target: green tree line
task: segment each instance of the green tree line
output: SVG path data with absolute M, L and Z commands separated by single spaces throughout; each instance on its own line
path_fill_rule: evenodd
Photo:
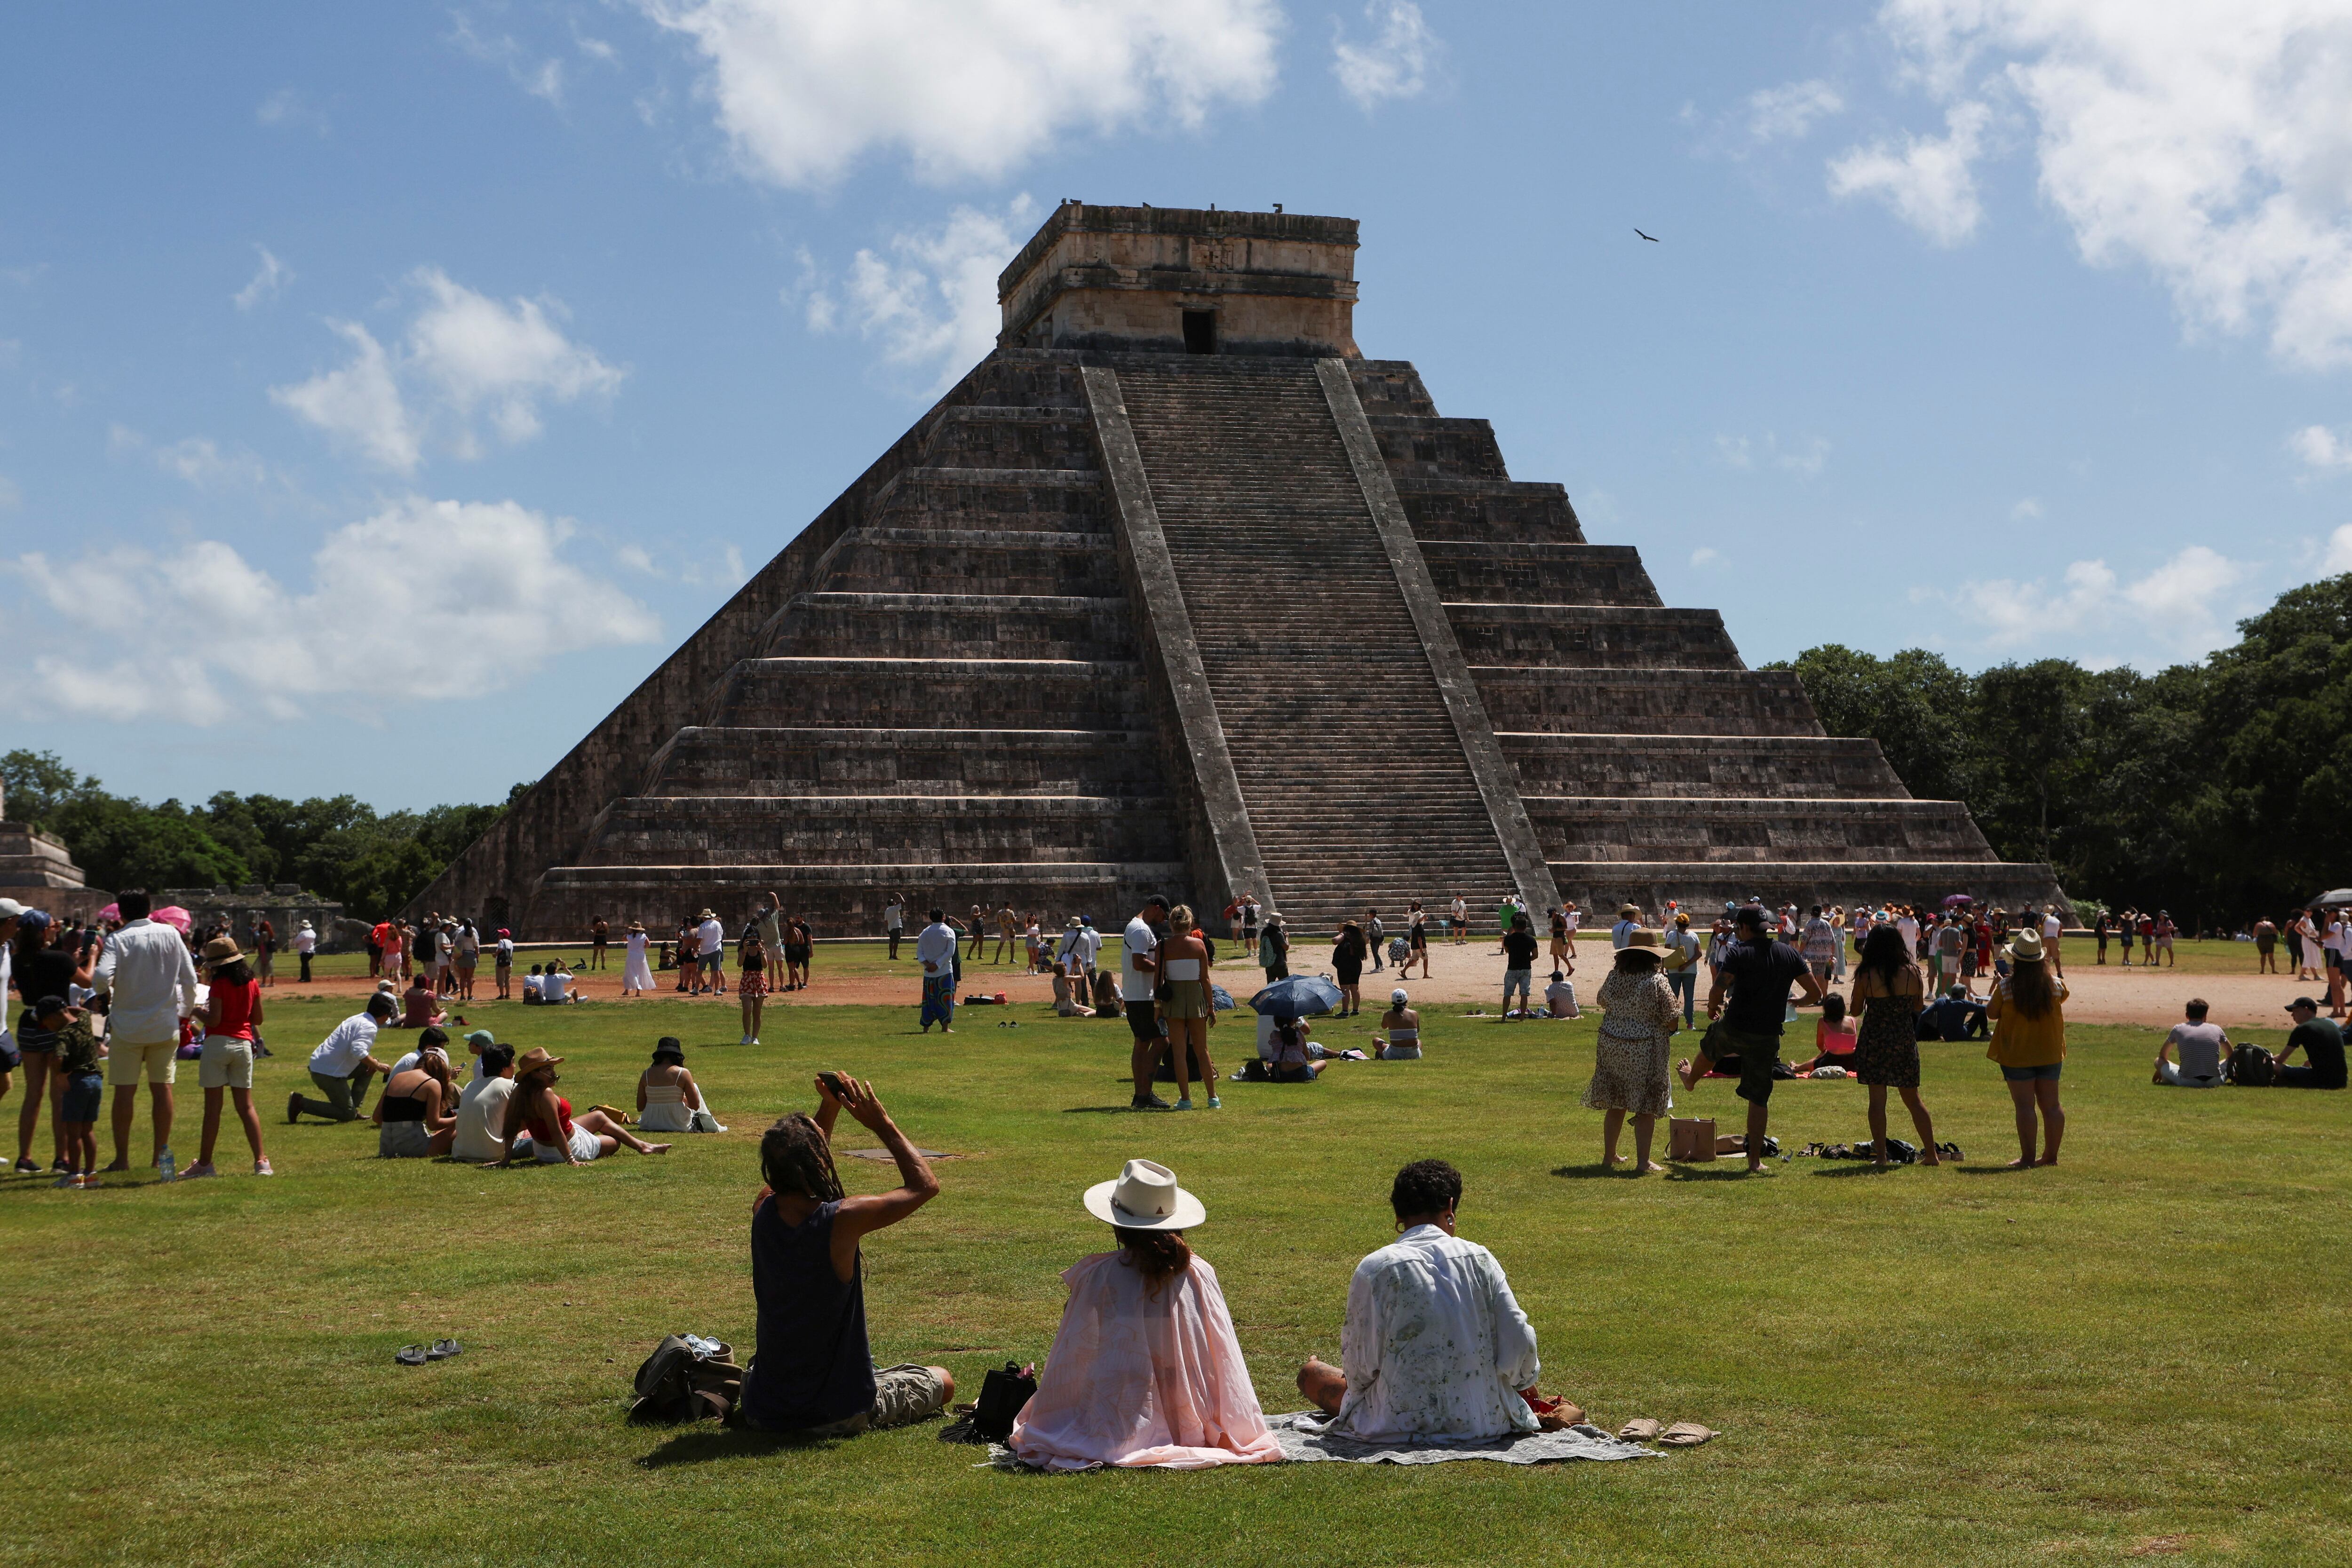
M 341 904 L 355 916 L 373 920 L 402 907 L 498 820 L 528 786 L 516 784 L 503 805 L 447 804 L 422 811 L 381 812 L 349 795 L 296 800 L 263 794 L 216 793 L 200 807 L 168 800 L 154 805 L 107 791 L 97 778 L 80 775 L 51 753 L 17 749 L 0 755 L 0 785 L 5 785 L 5 813 L 61 839 L 92 886 L 164 888 L 289 883 Z
M 1883 658 L 1829 643 L 1774 667 L 1796 671 L 1830 735 L 1875 738 L 1914 796 L 1965 801 L 2002 859 L 2050 862 L 2069 894 L 2114 907 L 2163 908 L 2195 926 L 2242 925 L 2262 913 L 2277 916 L 2324 890 L 2352 883 L 2352 573 L 2288 591 L 2265 612 L 2239 623 L 2240 641 L 2205 659 L 2146 676 L 2125 667 L 2096 672 L 2059 658 L 1999 665 L 1972 675 L 1920 649 Z

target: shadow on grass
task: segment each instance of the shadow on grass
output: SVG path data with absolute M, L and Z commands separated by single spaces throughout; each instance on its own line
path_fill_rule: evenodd
M 1819 1177 L 1848 1177 L 1887 1174 L 1899 1167 L 1890 1164 L 1883 1167 L 1870 1161 L 1843 1161 L 1827 1163 L 1807 1174 Z
M 1669 1165 L 1666 1179 L 1685 1181 L 1717 1181 L 1750 1179 L 1751 1174 L 1738 1155 L 1723 1163 L 1729 1168 L 1718 1169 L 1705 1169 L 1691 1166 Z M 1755 1179 L 1769 1180 L 1775 1178 L 1768 1176 L 1758 1176 Z
M 1626 1166 L 1612 1167 L 1595 1164 L 1566 1166 L 1553 1168 L 1549 1175 L 1565 1179 L 1590 1179 L 1613 1176 L 1623 1177 L 1632 1174 Z
M 698 1425 L 676 1435 L 636 1461 L 640 1468 L 653 1469 L 772 1454 L 782 1451 L 827 1448 L 845 1440 L 840 1437 L 813 1437 L 764 1432 L 745 1428 Z
M 1064 1114 L 1085 1113 L 1114 1113 L 1164 1114 L 1169 1113 L 1146 1106 L 1137 1106 L 1130 1104 L 1114 1104 L 1110 1105 L 1072 1107 L 1065 1108 Z

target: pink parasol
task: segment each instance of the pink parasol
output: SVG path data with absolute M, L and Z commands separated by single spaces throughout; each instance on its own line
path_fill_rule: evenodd
M 1966 894 L 1954 894 L 1945 897 L 1942 901 L 1943 907 L 1949 908 L 1974 903 L 1973 898 Z
M 96 913 L 95 918 L 102 922 L 117 921 L 121 918 L 119 904 L 115 903 L 110 903 Z
M 192 930 L 193 919 L 188 911 L 179 905 L 170 905 L 152 911 L 151 917 L 154 922 L 170 925 L 185 936 Z

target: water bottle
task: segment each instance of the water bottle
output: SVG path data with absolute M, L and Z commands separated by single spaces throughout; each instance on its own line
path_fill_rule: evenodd
M 168 1145 L 160 1153 L 157 1162 L 160 1181 L 167 1183 L 173 1182 L 177 1180 L 176 1162 L 173 1152 Z

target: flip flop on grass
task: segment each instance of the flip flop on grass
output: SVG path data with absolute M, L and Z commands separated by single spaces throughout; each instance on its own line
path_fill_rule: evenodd
M 426 1352 L 426 1359 L 434 1361 L 444 1360 L 462 1354 L 463 1347 L 457 1341 L 445 1339 L 434 1343 Z
M 425 1346 L 413 1344 L 402 1348 L 395 1353 L 395 1361 L 401 1365 L 420 1366 L 425 1364 L 428 1358 L 428 1352 Z
M 1658 1440 L 1662 1426 L 1654 1418 L 1638 1417 L 1628 1421 L 1617 1434 L 1620 1438 L 1627 1441 L 1646 1442 Z
M 1718 1433 L 1696 1422 L 1677 1422 L 1660 1435 L 1657 1440 L 1664 1446 L 1681 1448 L 1696 1447 L 1707 1442 Z

